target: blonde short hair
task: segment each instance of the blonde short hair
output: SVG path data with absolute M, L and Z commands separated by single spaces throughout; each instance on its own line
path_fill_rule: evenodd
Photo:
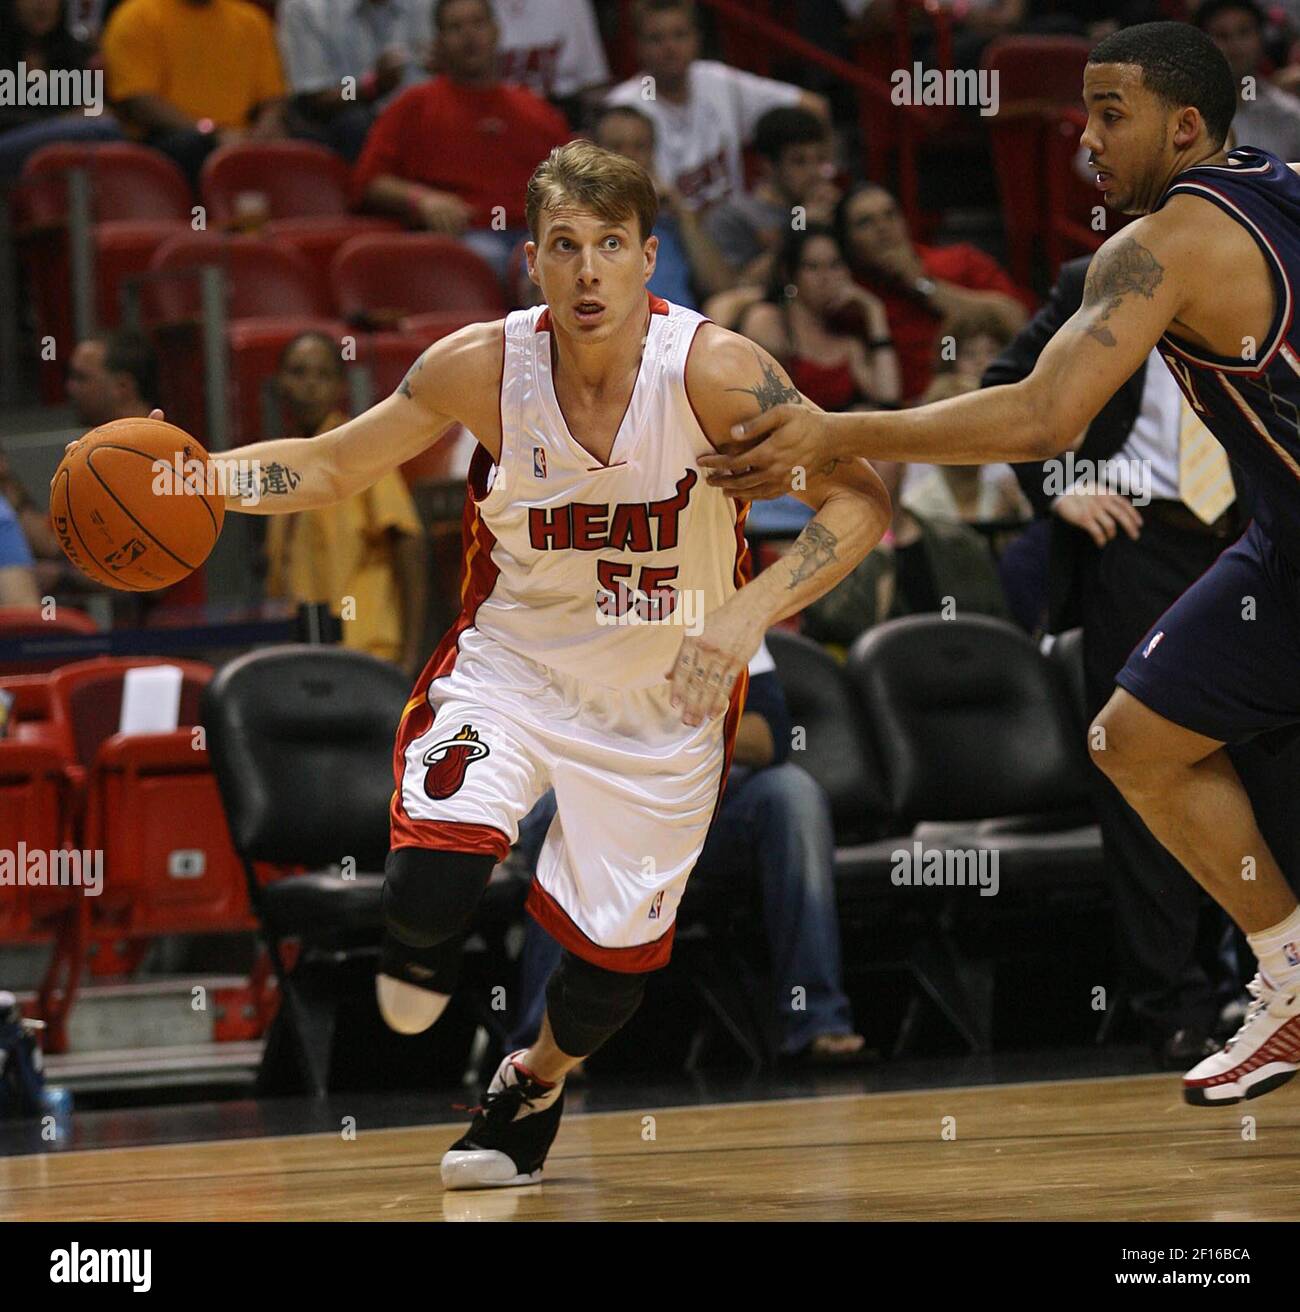
M 642 167 L 629 158 L 605 149 L 588 140 L 576 140 L 555 148 L 533 173 L 526 190 L 526 218 L 532 240 L 538 240 L 542 214 L 566 203 L 591 212 L 608 222 L 622 221 L 634 216 L 638 223 L 642 242 L 650 236 L 657 219 L 659 205 L 657 191 L 651 178 Z

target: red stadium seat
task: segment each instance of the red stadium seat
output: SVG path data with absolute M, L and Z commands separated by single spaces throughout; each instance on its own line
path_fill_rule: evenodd
M 104 853 L 105 890 L 91 908 L 91 933 L 96 937 L 140 937 L 167 933 L 210 932 L 253 927 L 242 868 L 234 853 L 205 748 L 197 746 L 192 727 L 199 722 L 199 698 L 212 674 L 211 666 L 189 661 L 102 658 L 67 667 L 51 677 L 51 704 L 55 723 L 72 743 L 77 767 L 69 772 L 84 779 L 84 817 L 79 846 Z M 154 734 L 117 734 L 126 672 L 132 668 L 177 665 L 184 673 L 177 730 Z
M 405 330 L 407 317 L 435 312 L 461 312 L 468 318 L 501 316 L 508 310 L 500 282 L 486 261 L 455 239 L 437 234 L 409 233 L 364 235 L 352 239 L 337 252 L 331 265 L 331 280 L 339 313 L 350 322 L 378 321 Z
M 96 223 L 130 220 L 160 220 L 190 223 L 193 196 L 181 171 L 167 156 L 146 147 L 124 143 L 89 145 L 58 143 L 40 148 L 27 159 L 22 172 L 23 217 L 37 223 L 58 223 L 67 219 L 67 172 L 79 166 L 90 172 L 93 218 Z
M 333 254 L 351 237 L 368 233 L 401 231 L 397 220 L 348 213 L 348 167 L 333 151 L 305 142 L 270 142 L 266 143 L 238 143 L 219 148 L 206 160 L 199 185 L 210 223 L 218 229 L 239 223 L 238 201 L 241 194 L 256 193 L 262 198 L 267 220 L 261 233 L 304 254 L 325 282 Z
M 1008 36 L 996 39 L 986 47 L 981 60 L 982 68 L 997 75 L 999 91 L 999 111 L 986 121 L 1000 197 L 1010 272 L 1023 285 L 1030 285 L 1035 246 L 1045 238 L 1045 184 L 1046 138 L 1044 111 L 1054 107 L 1077 106 L 1081 99 L 1082 79 L 1091 44 L 1081 37 Z
M 332 310 L 326 291 L 313 276 L 310 264 L 294 251 L 257 237 L 188 232 L 169 239 L 154 255 L 150 270 L 181 275 L 214 265 L 223 271 L 227 295 L 227 316 L 231 319 L 328 316 Z M 198 278 L 181 276 L 160 280 L 146 299 L 151 318 L 171 322 L 197 318 L 201 310 Z
M 262 434 L 261 387 L 274 370 L 282 347 L 301 331 L 318 330 L 338 338 L 345 328 L 332 317 L 325 283 L 299 253 L 259 237 L 188 233 L 168 241 L 155 253 L 152 270 L 184 274 L 211 264 L 223 270 L 228 320 L 227 339 L 230 367 L 232 438 L 234 445 L 258 439 Z M 172 389 L 177 421 L 203 439 L 202 398 L 194 391 L 202 385 L 200 341 L 196 330 L 201 306 L 198 277 L 167 278 L 151 288 L 147 303 L 150 319 L 155 322 L 165 384 Z
M 401 225 L 395 221 L 378 216 L 347 215 L 273 219 L 262 228 L 262 235 L 296 251 L 308 261 L 323 285 L 328 286 L 330 268 L 334 255 L 346 242 L 359 235 L 401 231 Z
M 41 148 L 27 160 L 16 196 L 17 232 L 36 313 L 38 333 L 53 337 L 58 347 L 56 360 L 43 362 L 42 393 L 47 402 L 61 401 L 63 366 L 73 344 L 72 302 L 67 231 L 68 200 L 67 173 L 72 168 L 85 168 L 90 178 L 92 214 L 92 254 L 96 291 L 96 316 L 99 327 L 115 327 L 121 320 L 120 292 L 125 277 L 145 271 L 153 251 L 169 236 L 189 229 L 193 199 L 188 184 L 174 163 L 156 151 L 122 142 L 90 146 L 61 143 Z
M 204 163 L 200 180 L 200 196 L 207 209 L 210 226 L 225 227 L 237 222 L 237 198 L 243 193 L 260 193 L 266 203 L 267 217 L 274 219 L 310 216 L 343 216 L 348 214 L 348 167 L 339 155 L 321 146 L 299 141 L 255 143 L 247 142 L 222 146 L 211 154 Z
M 5 739 L 0 741 L 0 848 L 15 855 L 16 860 L 22 844 L 26 851 L 52 852 L 62 847 L 65 833 L 63 804 L 65 784 L 62 755 L 48 745 Z M 66 891 L 15 884 L 0 884 L 0 942 L 24 941 L 33 935 L 44 918 L 67 905 L 73 895 Z

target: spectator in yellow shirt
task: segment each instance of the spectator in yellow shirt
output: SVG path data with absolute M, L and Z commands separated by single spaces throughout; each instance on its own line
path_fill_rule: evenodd
M 423 527 L 400 471 L 396 470 L 348 501 L 297 513 L 270 517 L 266 542 L 268 596 L 329 605 L 332 612 L 343 619 L 343 645 L 398 663 L 412 673 L 422 664 L 427 588 L 427 569 Z M 291 421 L 289 436 L 318 436 L 342 424 L 343 370 L 339 345 L 321 332 L 306 332 L 295 338 L 282 352 L 276 384 Z
M 195 183 L 204 158 L 217 145 L 241 139 L 267 140 L 283 137 L 285 84 L 272 24 L 264 12 L 244 0 L 125 0 L 111 13 L 101 41 L 109 95 L 121 119 L 145 141 L 173 156 Z

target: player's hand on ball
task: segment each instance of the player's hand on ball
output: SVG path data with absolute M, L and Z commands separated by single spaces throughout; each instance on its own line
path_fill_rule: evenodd
M 681 711 L 683 722 L 694 727 L 726 710 L 737 680 L 747 666 L 762 637 L 763 627 L 760 617 L 750 615 L 740 593 L 711 615 L 700 634 L 685 636 L 672 669 L 667 673 L 671 683 L 671 704 Z
M 1052 507 L 1053 512 L 1066 522 L 1088 533 L 1097 547 L 1103 547 L 1122 530 L 1134 541 L 1138 539 L 1143 522 L 1140 512 L 1127 498 L 1113 494 L 1099 493 L 1068 493 L 1057 498 Z
M 828 471 L 837 456 L 830 446 L 828 415 L 799 404 L 782 404 L 732 428 L 730 440 L 724 441 L 718 453 L 701 457 L 699 463 L 705 470 L 708 483 L 735 497 L 765 499 L 781 496 L 806 485 L 809 478 Z M 797 470 L 803 470 L 803 479 L 796 481 Z

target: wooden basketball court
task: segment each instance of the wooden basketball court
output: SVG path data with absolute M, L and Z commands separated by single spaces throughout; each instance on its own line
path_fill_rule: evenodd
M 1300 1213 L 1300 1180 L 1294 1163 L 1300 1101 L 1289 1089 L 1233 1108 L 1210 1110 L 1184 1106 L 1176 1077 L 1161 1075 L 566 1115 L 541 1187 L 446 1194 L 438 1181 L 438 1158 L 464 1125 L 434 1126 L 339 1133 L 0 1157 L 0 1220 L 744 1219 L 748 1220 L 883 1219 L 1285 1220 Z

